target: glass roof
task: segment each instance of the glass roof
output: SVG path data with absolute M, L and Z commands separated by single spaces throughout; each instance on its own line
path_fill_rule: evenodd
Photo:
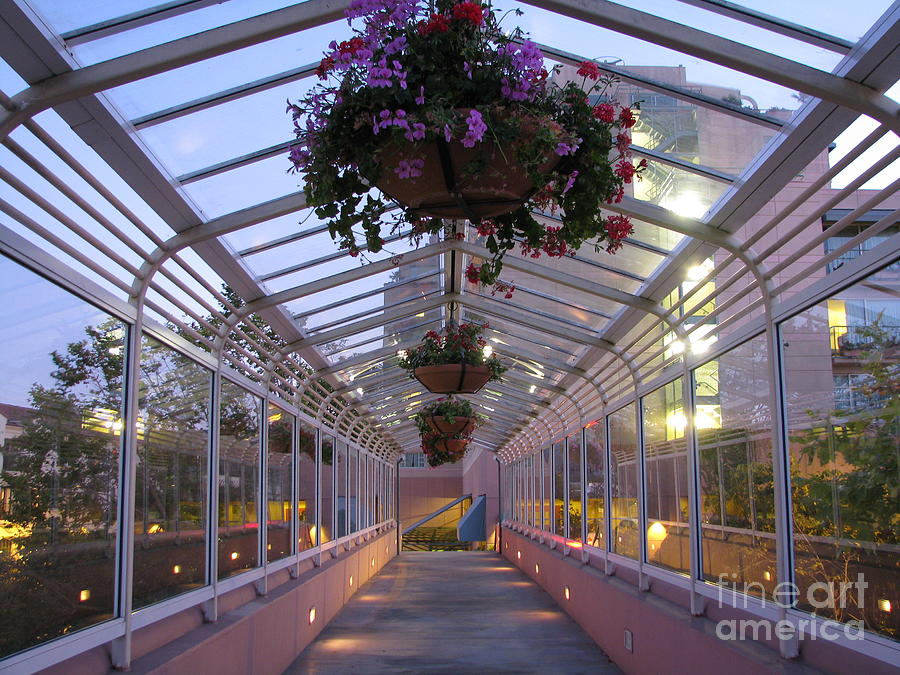
M 573 74 L 572 64 L 589 58 L 621 78 L 611 96 L 641 107 L 631 143 L 649 167 L 618 208 L 631 215 L 635 230 L 615 256 L 586 245 L 573 257 L 530 259 L 512 250 L 501 280 L 516 288 L 511 298 L 466 283 L 462 271 L 483 245 L 472 227 L 462 242 L 412 242 L 395 232 L 381 252 L 353 257 L 338 249 L 320 220 L 298 205 L 299 178 L 287 171 L 286 149 L 294 137 L 285 102 L 302 97 L 317 80 L 311 73 L 329 42 L 351 36 L 329 3 L 280 0 L 90 1 L 26 0 L 22 4 L 57 35 L 21 54 L 0 46 L 0 91 L 12 97 L 45 72 L 59 72 L 58 57 L 76 70 L 168 43 L 214 45 L 223 38 L 219 27 L 275 12 L 289 26 L 303 11 L 305 30 L 249 38 L 238 47 L 120 77 L 112 87 L 95 89 L 100 107 L 84 109 L 111 144 L 89 134 L 64 106 L 40 113 L 13 131 L 0 150 L 2 226 L 47 250 L 124 301 L 135 284 L 146 284 L 148 314 L 161 323 L 190 332 L 200 319 L 226 316 L 234 309 L 221 293 L 227 284 L 243 302 L 267 300 L 258 313 L 281 342 L 259 345 L 264 360 L 283 344 L 299 345 L 295 358 L 339 391 L 364 414 L 374 411 L 388 439 L 412 437 L 408 406 L 427 399 L 396 365 L 396 353 L 452 317 L 490 324 L 486 336 L 510 368 L 508 381 L 474 398 L 499 421 L 499 445 L 516 440 L 505 432 L 523 424 L 531 401 L 542 422 L 561 431 L 559 417 L 546 412 L 546 403 L 569 410 L 568 393 L 599 385 L 609 400 L 628 395 L 640 378 L 657 378 L 682 359 L 671 323 L 688 330 L 702 312 L 701 297 L 724 303 L 716 286 L 664 320 L 666 298 L 684 281 L 683 269 L 709 258 L 719 264 L 729 253 L 723 234 L 774 216 L 775 198 L 813 157 L 839 162 L 877 123 L 856 109 L 831 126 L 809 122 L 814 107 L 839 104 L 788 85 L 786 79 L 735 56 L 702 49 L 725 40 L 774 55 L 804 84 L 833 71 L 844 74 L 865 57 L 869 44 L 854 48 L 892 3 L 744 1 L 741 5 L 700 0 L 626 0 L 597 6 L 592 24 L 542 8 L 543 1 L 496 0 L 495 7 L 525 12 L 503 19 L 510 29 L 517 23 L 544 47 L 548 66 L 563 64 L 558 78 Z M 728 270 L 748 278 L 729 291 L 751 288 L 743 304 L 735 301 L 698 334 L 713 349 L 719 330 L 755 321 L 762 297 L 744 259 Z M 196 236 L 144 280 L 143 266 L 178 233 Z M 761 249 L 772 262 L 792 234 L 774 223 Z M 885 92 L 897 78 L 875 62 L 857 81 L 872 73 L 870 87 Z M 636 21 L 630 35 L 615 31 L 622 14 L 635 10 L 665 21 Z M 896 147 L 896 128 L 877 145 L 868 167 Z M 840 136 L 839 151 L 827 158 L 828 145 L 857 118 L 869 128 Z M 878 175 L 879 187 L 889 186 L 900 171 L 889 163 Z M 259 368 L 239 359 L 233 367 L 254 378 Z M 686 35 L 697 44 L 682 53 L 671 48 Z M 793 156 L 800 141 L 811 147 L 808 160 Z M 293 393 L 278 381 L 278 394 L 290 401 Z M 205 234 L 206 222 L 222 228 Z

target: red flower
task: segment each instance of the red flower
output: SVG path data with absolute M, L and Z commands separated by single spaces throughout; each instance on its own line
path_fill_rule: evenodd
M 625 155 L 630 152 L 631 137 L 625 133 L 619 133 L 616 137 L 615 141 L 615 145 L 620 154 Z
M 450 27 L 450 21 L 448 17 L 444 15 L 436 13 L 433 13 L 427 22 L 423 20 L 418 23 L 417 29 L 420 35 L 429 35 L 432 33 L 443 33 L 448 31 Z
M 354 54 L 360 49 L 364 47 L 365 43 L 361 37 L 355 37 L 350 40 L 341 42 L 338 46 L 338 50 L 341 55 Z
M 602 122 L 607 123 L 613 123 L 615 120 L 615 111 L 612 105 L 608 103 L 603 103 L 593 107 L 593 116 Z
M 477 232 L 479 236 L 489 236 L 495 234 L 496 230 L 495 224 L 492 220 L 486 219 L 476 224 Z
M 622 107 L 619 114 L 619 122 L 622 127 L 626 128 L 630 128 L 635 125 L 636 121 L 633 110 L 630 108 Z
M 480 274 L 481 268 L 473 263 L 470 263 L 467 267 L 465 271 L 466 276 L 467 280 L 471 283 L 479 283 L 480 279 Z
M 327 79 L 327 73 L 334 68 L 335 64 L 334 57 L 328 56 L 323 58 L 315 71 L 315 73 L 320 80 L 324 80 Z
M 468 21 L 476 26 L 480 26 L 483 21 L 483 11 L 480 4 L 472 1 L 467 1 L 453 6 L 453 15 L 456 20 Z
M 597 80 L 600 76 L 600 70 L 596 63 L 592 61 L 585 61 L 580 64 L 577 74 L 592 80 Z
M 631 183 L 636 173 L 638 173 L 638 168 L 636 167 L 628 161 L 623 159 L 615 165 L 615 174 L 622 178 L 625 183 Z
M 609 242 L 606 248 L 609 253 L 613 253 L 622 247 L 622 240 L 629 236 L 633 230 L 629 217 L 622 215 L 612 215 L 607 219 L 606 228 L 607 235 Z

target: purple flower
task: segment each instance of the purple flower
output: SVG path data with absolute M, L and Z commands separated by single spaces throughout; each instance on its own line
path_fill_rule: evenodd
M 425 90 L 424 86 L 420 86 L 419 97 L 418 95 L 415 99 L 415 103 L 418 105 L 423 105 L 425 101 L 425 97 L 424 94 Z
M 464 71 L 469 79 L 471 80 L 472 78 L 472 68 L 470 64 L 466 61 L 465 61 L 463 65 Z
M 395 170 L 399 178 L 404 179 L 408 179 L 420 177 L 422 174 L 422 170 L 424 167 L 424 159 L 413 159 L 411 160 L 401 160 Z
M 555 149 L 555 153 L 560 156 L 571 155 L 576 152 L 582 140 L 580 138 L 574 140 L 572 143 L 560 142 Z
M 560 194 L 566 194 L 574 185 L 575 181 L 579 174 L 578 170 L 574 170 L 569 176 L 566 184 L 564 188 Z
M 445 124 L 443 129 L 444 133 L 445 141 L 449 143 L 452 139 L 452 134 L 449 125 Z
M 481 141 L 486 130 L 487 126 L 484 122 L 481 114 L 475 109 L 471 109 L 466 121 L 468 129 L 462 141 L 463 145 L 468 148 L 472 148 L 476 143 Z
M 425 124 L 418 122 L 414 122 L 408 129 L 404 135 L 408 141 L 412 142 L 424 140 L 425 136 Z

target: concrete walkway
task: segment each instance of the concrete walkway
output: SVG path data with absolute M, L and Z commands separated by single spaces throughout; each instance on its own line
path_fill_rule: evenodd
M 538 586 L 494 552 L 403 552 L 364 586 L 285 672 L 290 674 L 331 673 L 549 673 L 614 675 L 621 672 L 575 623 Z

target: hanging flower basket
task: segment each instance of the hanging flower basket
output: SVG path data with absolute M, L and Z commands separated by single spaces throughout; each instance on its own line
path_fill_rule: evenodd
M 432 393 L 445 394 L 465 393 L 469 394 L 478 392 L 491 378 L 491 370 L 486 366 L 477 366 L 461 363 L 430 366 L 425 366 L 414 369 L 413 373 L 415 378 Z
M 444 435 L 469 434 L 475 429 L 477 421 L 475 417 L 462 417 L 454 418 L 454 422 L 449 422 L 442 416 L 431 416 L 428 420 L 429 427 L 436 432 Z
M 471 403 L 467 400 L 448 397 L 434 401 L 424 406 L 415 416 L 415 423 L 421 434 L 422 447 L 431 466 L 437 466 L 444 463 L 457 461 L 463 457 L 475 427 L 485 420 L 483 416 L 476 415 Z
M 351 0 L 345 13 L 355 36 L 343 42 L 332 42 L 317 71 L 320 81 L 303 100 L 288 104 L 298 142 L 289 152 L 293 170 L 301 175 L 308 205 L 327 223 L 332 236 L 354 256 L 364 249 L 376 254 L 383 246 L 382 231 L 407 231 L 414 241 L 443 232 L 442 218 L 467 218 L 476 225 L 492 257 L 466 271 L 468 280 L 487 285 L 500 283 L 503 256 L 514 248 L 531 257 L 566 255 L 588 242 L 614 253 L 633 229 L 627 216 L 602 214 L 603 207 L 621 201 L 628 183 L 639 177 L 645 163 L 632 164 L 629 129 L 636 123 L 635 111 L 616 102 L 615 80 L 591 60 L 567 74 L 546 71 L 542 52 L 518 29 L 501 28 L 497 10 L 476 0 Z M 533 216 L 537 212 L 553 213 L 561 219 L 559 226 Z
M 519 208 L 535 190 L 535 184 L 513 153 L 504 154 L 496 145 L 489 145 L 485 149 L 467 148 L 458 140 L 445 141 L 442 137 L 416 146 L 393 143 L 378 154 L 384 169 L 376 185 L 383 193 L 408 207 L 408 212 L 423 217 L 429 217 L 478 220 L 501 215 Z M 408 163 L 422 160 L 421 175 L 409 178 L 400 178 L 397 169 L 403 163 Z M 544 173 L 549 172 L 559 163 L 560 157 L 551 151 L 539 168 Z M 472 170 L 476 165 L 480 166 L 480 170 Z
M 428 331 L 419 345 L 406 353 L 402 353 L 398 364 L 433 393 L 447 394 L 458 393 L 475 393 L 489 381 L 499 381 L 506 369 L 481 335 L 488 326 L 471 323 L 456 324 L 451 322 L 439 332 Z

